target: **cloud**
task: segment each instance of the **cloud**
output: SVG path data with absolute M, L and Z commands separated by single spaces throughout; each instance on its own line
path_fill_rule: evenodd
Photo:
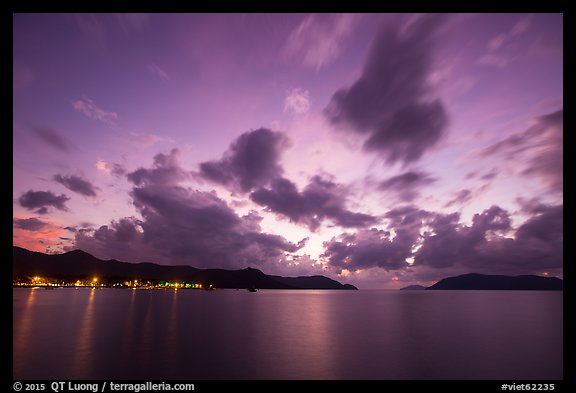
M 322 257 L 327 259 L 330 266 L 335 267 L 341 272 L 343 268 L 350 272 L 377 267 L 387 270 L 401 270 L 409 266 L 406 260 L 412 255 L 412 249 L 420 234 L 420 229 L 425 219 L 429 217 L 430 213 L 412 206 L 407 206 L 391 210 L 384 216 L 390 223 L 390 230 L 370 229 L 362 229 L 354 234 L 346 233 L 333 238 L 329 241 L 324 243 L 325 250 Z
M 427 266 L 435 268 L 457 268 L 461 270 L 498 274 L 536 274 L 546 270 L 561 269 L 563 264 L 563 205 L 547 207 L 526 221 L 514 231 L 508 213 L 499 207 L 494 206 L 474 216 L 472 226 L 466 226 L 458 223 L 459 215 L 455 213 L 451 215 L 438 215 L 430 224 L 433 233 L 424 238 L 421 247 L 415 255 L 414 266 Z
M 83 114 L 87 117 L 91 119 L 99 121 L 112 126 L 116 125 L 115 121 L 118 117 L 118 113 L 103 110 L 96 105 L 93 100 L 85 96 L 81 98 L 72 102 L 73 108 Z
M 432 280 L 452 275 L 473 272 L 492 274 L 540 274 L 544 271 L 561 272 L 563 263 L 563 205 L 556 206 L 531 203 L 524 213 L 532 215 L 518 227 L 513 227 L 509 212 L 497 206 L 493 206 L 473 216 L 471 225 L 461 223 L 459 213 L 444 214 L 427 211 L 414 206 L 405 206 L 394 209 L 385 214 L 386 228 L 361 229 L 354 233 L 344 233 L 324 243 L 324 251 L 321 258 L 338 271 L 358 272 L 373 268 L 391 270 L 408 277 Z
M 512 55 L 508 50 L 505 54 L 504 51 L 508 49 L 509 43 L 526 32 L 529 28 L 531 24 L 531 17 L 527 16 L 520 19 L 512 26 L 508 32 L 501 33 L 491 38 L 486 47 L 486 51 L 477 61 L 478 64 L 502 68 L 506 67 L 518 58 L 518 55 Z
M 450 207 L 457 204 L 457 205 L 461 205 L 471 200 L 472 196 L 472 191 L 468 189 L 462 189 L 454 194 L 454 198 L 447 202 L 444 206 L 446 208 Z
M 265 265 L 274 266 L 285 263 L 287 256 L 301 248 L 304 244 L 293 244 L 280 236 L 263 233 L 260 226 L 261 217 L 255 212 L 240 216 L 213 192 L 203 192 L 182 187 L 179 183 L 184 179 L 187 172 L 178 165 L 176 149 L 169 154 L 159 154 L 154 157 L 153 167 L 148 169 L 142 168 L 127 175 L 135 185 L 130 194 L 142 220 L 127 217 L 91 231 L 76 231 L 75 236 L 75 246 L 99 256 L 134 261 L 148 261 L 166 263 L 184 263 L 199 267 L 235 268 Z
M 125 175 L 127 172 L 126 168 L 122 165 L 117 163 L 114 163 L 111 170 L 112 174 L 113 174 L 120 177 L 121 176 Z
M 28 218 L 24 219 L 14 219 L 14 226 L 21 229 L 29 231 L 38 231 L 43 229 L 48 225 L 47 223 L 36 218 Z
M 167 73 L 156 64 L 152 63 L 151 63 L 147 65 L 147 67 L 148 71 L 157 76 L 162 80 L 166 82 L 170 80 L 170 78 Z
M 38 137 L 47 144 L 56 149 L 64 152 L 68 152 L 70 150 L 71 146 L 70 142 L 57 132 L 53 129 L 49 127 L 38 126 L 30 127 L 31 131 L 35 133 Z
M 359 14 L 311 14 L 299 23 L 290 34 L 287 40 L 284 50 L 289 57 L 298 58 L 306 66 L 313 68 L 317 71 L 332 62 L 340 55 L 343 45 L 357 23 L 359 19 Z
M 51 250 L 62 250 L 63 240 L 61 237 L 65 235 L 65 229 L 36 218 L 26 218 L 13 216 L 13 227 L 12 236 L 14 245 L 35 251 L 44 252 Z
M 227 186 L 236 191 L 247 192 L 257 187 L 266 185 L 269 181 L 282 175 L 283 170 L 279 163 L 281 155 L 289 145 L 289 139 L 280 132 L 275 132 L 265 128 L 246 132 L 241 135 L 233 142 L 220 160 L 200 163 L 200 174 L 204 179 Z
M 127 172 L 126 168 L 122 165 L 117 163 L 113 163 L 112 166 L 104 161 L 102 160 L 98 160 L 95 165 L 98 170 L 105 173 L 110 174 L 112 174 L 118 177 L 120 177 L 124 176 Z
M 496 156 L 514 164 L 514 169 L 519 171 L 521 175 L 529 177 L 537 176 L 548 186 L 551 191 L 558 192 L 563 192 L 563 109 L 534 119 L 533 125 L 523 131 L 511 135 L 504 139 L 481 150 L 477 155 L 483 158 L 488 158 Z
M 98 170 L 106 173 L 110 173 L 111 171 L 108 165 L 105 161 L 101 160 L 98 160 L 95 165 Z
M 479 58 L 477 62 L 478 64 L 492 66 L 500 68 L 505 68 L 516 59 L 508 55 L 486 54 Z
M 21 195 L 18 200 L 21 206 L 31 210 L 37 209 L 36 214 L 48 214 L 48 207 L 52 207 L 64 211 L 68 210 L 65 204 L 70 198 L 63 194 L 58 196 L 50 191 L 37 191 L 29 190 Z
M 361 230 L 355 234 L 343 234 L 324 243 L 325 249 L 323 256 L 328 259 L 331 266 L 336 267 L 339 273 L 344 269 L 352 271 L 374 267 L 378 267 L 387 270 L 396 270 L 404 268 L 408 265 L 405 260 L 410 254 L 410 248 L 400 242 L 392 240 L 388 231 L 373 229 L 367 230 Z
M 96 187 L 86 180 L 78 176 L 72 175 L 68 176 L 64 176 L 57 174 L 52 177 L 55 181 L 63 185 L 70 190 L 88 197 L 97 197 Z
M 163 137 L 153 134 L 141 134 L 133 132 L 129 132 L 127 136 L 128 140 L 137 144 L 143 147 L 148 147 L 153 145 L 159 142 L 169 142 L 174 143 L 173 139 L 167 137 Z
M 391 192 L 397 195 L 401 200 L 409 202 L 419 196 L 419 189 L 435 182 L 437 179 L 424 172 L 414 171 L 409 171 L 390 178 L 380 183 L 379 189 L 387 192 Z
M 378 221 L 377 217 L 366 214 L 352 212 L 345 207 L 347 191 L 342 186 L 315 175 L 301 193 L 298 191 L 296 185 L 286 178 L 277 178 L 272 181 L 269 189 L 259 188 L 250 195 L 250 199 L 254 202 L 265 207 L 270 211 L 286 217 L 292 222 L 306 225 L 312 231 L 316 231 L 324 219 L 330 219 L 337 225 L 344 227 L 361 227 L 374 224 Z
M 284 100 L 284 113 L 291 112 L 294 114 L 299 115 L 308 113 L 310 108 L 310 104 L 309 91 L 301 88 L 295 88 L 288 91 L 286 96 Z
M 180 167 L 179 160 L 180 153 L 179 149 L 175 148 L 168 154 L 164 154 L 160 153 L 154 156 L 154 161 L 153 168 L 150 169 L 140 168 L 133 172 L 127 174 L 127 178 L 137 186 L 152 184 L 164 186 L 173 186 L 184 180 L 188 179 L 190 175 Z
M 378 152 L 389 163 L 401 162 L 405 164 L 417 161 L 425 152 L 438 143 L 448 122 L 448 118 L 443 105 L 439 100 L 432 99 L 428 81 L 432 66 L 432 58 L 435 34 L 446 17 L 442 15 L 422 15 L 403 30 L 383 29 L 373 43 L 360 78 L 349 87 L 337 90 L 324 112 L 332 124 L 341 128 L 367 136 L 363 146 L 365 150 Z

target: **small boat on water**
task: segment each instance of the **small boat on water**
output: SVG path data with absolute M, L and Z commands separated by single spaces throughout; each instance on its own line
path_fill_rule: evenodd
M 258 290 L 257 288 L 253 287 L 249 287 L 248 290 L 250 292 L 257 292 Z

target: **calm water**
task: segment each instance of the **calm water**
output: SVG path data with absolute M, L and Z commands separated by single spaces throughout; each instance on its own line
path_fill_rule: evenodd
M 262 290 L 256 293 L 232 290 L 203 291 L 185 290 L 58 289 L 54 290 L 15 288 L 13 292 L 13 374 L 15 379 L 461 379 L 562 379 L 562 292 L 444 291 L 302 291 Z

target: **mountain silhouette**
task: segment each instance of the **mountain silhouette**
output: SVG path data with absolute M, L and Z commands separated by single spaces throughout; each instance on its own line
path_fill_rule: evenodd
M 160 265 L 153 263 L 131 263 L 114 260 L 101 260 L 81 250 L 76 250 L 60 254 L 45 254 L 13 246 L 13 277 L 31 277 L 36 276 L 69 278 L 84 277 L 97 277 L 110 280 L 158 280 L 201 283 L 219 288 L 248 288 L 252 287 L 262 289 L 347 289 L 357 290 L 355 286 L 348 284 L 343 284 L 324 276 L 287 277 L 268 275 L 257 269 L 248 267 L 240 270 L 214 269 L 201 269 L 186 265 Z
M 563 280 L 553 277 L 545 277 L 533 275 L 506 276 L 504 275 L 487 275 L 475 273 L 471 273 L 453 277 L 444 278 L 426 289 L 431 290 L 563 290 Z

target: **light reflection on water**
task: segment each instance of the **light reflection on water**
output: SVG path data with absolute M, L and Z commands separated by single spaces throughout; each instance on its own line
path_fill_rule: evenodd
M 87 303 L 81 319 L 81 325 L 78 331 L 74 350 L 72 374 L 80 378 L 85 379 L 89 378 L 91 368 L 94 339 L 93 337 L 94 333 L 94 313 L 93 309 L 94 305 L 94 299 L 96 288 L 91 288 L 89 293 Z
M 15 288 L 13 307 L 14 379 L 371 379 L 562 379 L 562 292 L 447 291 L 302 291 L 262 290 L 257 293 L 231 290 L 204 291 L 186 290 L 59 289 L 50 291 Z

